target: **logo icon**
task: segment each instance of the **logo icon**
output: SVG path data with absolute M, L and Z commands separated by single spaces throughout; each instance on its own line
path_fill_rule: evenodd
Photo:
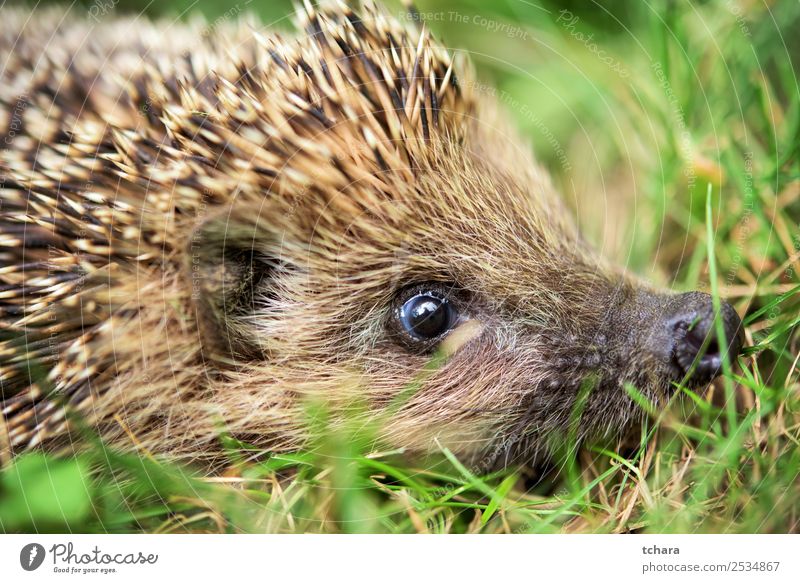
M 37 543 L 30 543 L 23 547 L 20 553 L 20 563 L 23 569 L 27 571 L 33 571 L 40 567 L 45 558 L 45 550 L 43 546 Z

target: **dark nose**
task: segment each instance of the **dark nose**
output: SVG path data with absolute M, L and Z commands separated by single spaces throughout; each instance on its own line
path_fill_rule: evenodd
M 674 340 L 673 356 L 682 378 L 688 377 L 695 383 L 708 383 L 720 374 L 725 353 L 732 363 L 741 348 L 742 336 L 742 324 L 737 312 L 727 303 L 722 301 L 718 317 L 721 321 L 724 332 L 724 340 L 717 335 L 716 316 L 711 296 L 698 292 L 692 292 L 675 296 L 672 303 L 672 315 L 667 324 L 671 327 Z

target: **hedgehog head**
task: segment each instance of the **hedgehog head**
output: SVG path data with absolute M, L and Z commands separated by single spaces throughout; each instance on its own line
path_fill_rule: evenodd
M 204 325 L 208 349 L 242 361 L 251 385 L 280 376 L 295 388 L 307 384 L 310 396 L 332 403 L 360 390 L 372 411 L 391 410 L 381 431 L 395 445 L 424 451 L 438 443 L 467 454 L 482 452 L 484 461 L 513 452 L 539 453 L 547 437 L 564 435 L 576 408 L 580 407 L 579 437 L 618 434 L 640 415 L 624 387 L 631 383 L 655 402 L 663 402 L 680 380 L 709 381 L 719 370 L 720 349 L 715 345 L 698 357 L 714 316 L 711 299 L 700 294 L 672 295 L 657 292 L 609 265 L 581 238 L 546 173 L 537 166 L 528 147 L 467 69 L 455 67 L 447 52 L 430 41 L 425 31 L 408 32 L 370 8 L 364 14 L 304 12 L 308 47 L 278 56 L 283 111 L 273 116 L 292 136 L 280 135 L 280 165 L 265 172 L 270 182 L 252 191 L 241 186 L 230 205 L 201 221 L 188 244 L 199 288 L 197 317 Z M 723 314 L 729 341 L 734 339 L 739 320 L 727 306 Z

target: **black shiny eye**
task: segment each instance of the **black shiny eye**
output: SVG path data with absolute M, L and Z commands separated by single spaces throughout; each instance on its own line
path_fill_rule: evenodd
M 441 335 L 450 329 L 456 321 L 455 311 L 446 297 L 437 292 L 425 291 L 416 294 L 404 302 L 397 311 L 397 317 L 402 328 L 413 338 L 419 340 L 431 340 Z

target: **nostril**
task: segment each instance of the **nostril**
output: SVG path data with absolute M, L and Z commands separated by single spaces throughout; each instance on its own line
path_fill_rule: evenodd
M 688 329 L 685 335 L 684 340 L 686 347 L 691 349 L 696 354 L 703 353 L 703 356 L 712 356 L 721 354 L 718 340 L 708 323 Z M 705 349 L 702 348 L 705 343 Z
M 692 293 L 678 296 L 679 301 L 670 323 L 673 327 L 675 341 L 673 355 L 682 378 L 688 375 L 696 382 L 709 382 L 720 373 L 725 353 L 732 359 L 738 354 L 741 343 L 741 322 L 733 307 L 723 302 L 719 316 L 725 338 L 725 344 L 717 335 L 717 326 L 713 304 L 710 296 L 698 293 Z
M 677 322 L 675 332 L 675 343 L 674 356 L 680 370 L 681 376 L 690 374 L 693 379 L 701 381 L 709 380 L 717 375 L 720 363 L 719 344 L 714 336 L 709 320 L 704 319 L 696 320 L 687 326 L 685 320 Z

